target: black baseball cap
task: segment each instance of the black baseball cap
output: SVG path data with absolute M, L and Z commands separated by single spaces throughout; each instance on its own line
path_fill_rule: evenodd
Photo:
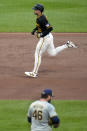
M 41 4 L 37 4 L 31 9 L 36 10 L 40 10 L 42 13 L 44 10 L 44 6 Z

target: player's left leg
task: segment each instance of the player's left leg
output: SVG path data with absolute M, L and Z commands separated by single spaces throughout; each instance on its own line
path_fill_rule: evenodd
M 57 48 L 54 47 L 53 38 L 52 34 L 50 32 L 50 36 L 48 41 L 48 45 L 49 45 L 47 50 L 49 55 L 54 56 L 55 56 L 59 53 L 68 48 L 72 47 L 73 48 L 77 48 L 77 47 L 73 42 L 69 41 L 65 42 L 67 43 L 61 46 L 55 47 Z
M 56 48 L 55 49 L 54 44 L 50 44 L 50 45 L 47 51 L 49 52 L 47 53 L 51 56 L 55 56 L 59 53 L 68 48 L 66 44 L 58 47 Z
M 47 38 L 48 47 L 47 51 L 49 55 L 54 56 L 55 56 L 62 51 L 68 48 L 69 47 L 65 44 L 61 46 L 59 46 L 56 48 L 54 47 L 53 38 L 52 34 L 50 33 L 48 40 Z

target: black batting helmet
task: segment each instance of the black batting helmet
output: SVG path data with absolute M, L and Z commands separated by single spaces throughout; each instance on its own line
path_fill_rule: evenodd
M 40 10 L 42 13 L 44 10 L 44 6 L 41 4 L 37 4 L 31 9 L 36 10 Z

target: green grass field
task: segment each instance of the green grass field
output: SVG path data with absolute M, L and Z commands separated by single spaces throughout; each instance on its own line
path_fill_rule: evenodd
M 61 122 L 60 127 L 57 129 L 52 130 L 55 131 L 86 131 L 87 129 L 87 101 L 53 101 L 52 103 L 56 108 L 56 110 L 59 115 Z M 27 114 L 28 108 L 31 102 L 32 101 L 16 100 L 15 101 L 9 100 L 0 100 L 0 131 L 30 131 L 30 126 L 27 121 Z
M 54 28 L 54 32 L 87 32 L 87 0 L 0 0 L 0 32 L 31 32 L 31 31 L 35 24 L 35 17 L 33 13 L 32 6 L 36 4 L 36 3 L 40 3 L 44 4 L 45 8 L 45 12 L 44 12 L 48 17 L 49 20 L 51 24 Z

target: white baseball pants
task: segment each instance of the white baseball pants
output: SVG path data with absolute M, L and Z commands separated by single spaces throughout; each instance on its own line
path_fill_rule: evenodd
M 44 37 L 45 38 L 40 38 L 40 39 L 36 47 L 35 56 L 35 60 L 33 72 L 37 74 L 41 63 L 41 59 L 42 55 L 46 50 L 50 56 L 55 56 L 62 51 L 67 48 L 68 48 L 66 44 L 58 47 L 56 49 L 54 46 L 53 40 L 53 36 L 50 32 L 49 34 Z

